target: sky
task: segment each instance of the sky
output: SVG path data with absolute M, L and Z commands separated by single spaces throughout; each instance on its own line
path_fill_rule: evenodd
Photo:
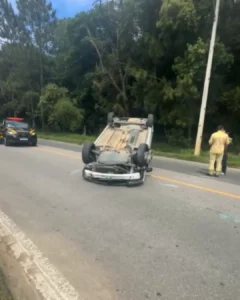
M 60 18 L 67 17 L 71 17 L 80 12 L 81 11 L 85 11 L 91 8 L 94 1 L 92 0 L 52 0 L 53 7 L 56 9 L 57 15 Z
M 92 7 L 92 2 L 93 4 L 94 0 L 51 0 L 53 6 L 57 13 L 57 15 L 59 18 L 70 17 L 74 16 L 77 13 L 88 10 Z M 16 0 L 10 0 L 14 7 L 16 6 Z

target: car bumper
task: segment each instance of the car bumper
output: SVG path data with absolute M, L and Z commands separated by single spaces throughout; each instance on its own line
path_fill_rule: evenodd
M 102 173 L 96 172 L 89 170 L 85 169 L 84 172 L 86 174 L 84 174 L 87 178 L 92 179 L 90 178 L 96 179 L 110 181 L 115 181 L 113 180 L 120 181 L 138 180 L 142 177 L 141 176 L 139 172 L 135 173 L 120 174 L 106 173 Z
M 18 137 L 10 136 L 8 136 L 6 137 L 9 143 L 14 144 L 31 144 L 31 143 L 36 141 L 36 137 L 34 136 L 22 138 Z
M 142 185 L 145 181 L 145 171 L 138 172 L 132 173 L 121 174 L 107 173 L 96 172 L 85 168 L 83 170 L 83 177 L 85 180 L 97 183 L 114 184 L 123 184 L 129 186 L 135 186 Z

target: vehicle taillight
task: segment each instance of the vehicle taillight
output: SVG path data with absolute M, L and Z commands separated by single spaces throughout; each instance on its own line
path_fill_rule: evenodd
M 18 121 L 23 121 L 24 119 L 23 118 L 13 117 L 7 117 L 7 120 Z

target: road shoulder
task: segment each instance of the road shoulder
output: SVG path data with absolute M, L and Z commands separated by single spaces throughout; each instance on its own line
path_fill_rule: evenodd
M 7 284 L 11 292 L 14 299 L 29 300 L 64 300 L 62 299 L 74 300 L 78 300 L 78 294 L 72 286 L 68 282 L 48 261 L 31 241 L 25 235 L 1 210 L 0 212 L 0 265 L 7 280 Z
M 41 299 L 40 295 L 34 289 L 27 278 L 25 273 L 19 262 L 13 254 L 11 248 L 1 235 L 0 252 L 0 267 L 3 273 L 6 285 L 12 296 L 8 295 L 7 296 L 6 300 L 14 299 L 29 300 L 37 300 Z M 0 298 L 1 299 L 6 299 L 4 298 Z

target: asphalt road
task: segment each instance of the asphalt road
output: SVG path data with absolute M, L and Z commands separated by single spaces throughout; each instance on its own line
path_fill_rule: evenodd
M 221 179 L 208 178 L 200 173 L 193 172 L 194 167 L 186 166 L 182 174 L 173 162 L 169 168 L 166 160 L 160 163 L 167 170 L 155 168 L 153 175 L 148 177 L 144 186 L 132 188 L 96 185 L 83 181 L 81 175 L 82 165 L 79 152 L 42 146 L 34 148 L 0 146 L 0 188 L 1 192 L 0 209 L 14 221 L 73 285 L 79 293 L 79 300 L 179 300 L 238 300 L 240 293 L 240 200 L 240 190 L 237 171 L 230 174 L 237 184 L 230 183 Z
M 159 168 L 164 170 L 173 171 L 178 173 L 196 176 L 200 177 L 205 176 L 208 172 L 208 165 L 200 163 L 192 162 L 188 162 L 180 160 L 175 159 L 171 159 L 163 157 L 154 157 L 151 165 L 155 168 Z M 49 146 L 66 150 L 74 151 L 79 153 L 83 147 L 80 145 L 60 142 L 40 139 L 39 141 L 40 145 Z M 240 170 L 230 168 L 228 171 L 227 176 L 224 176 L 218 179 L 219 181 L 231 183 L 238 185 L 240 185 Z

